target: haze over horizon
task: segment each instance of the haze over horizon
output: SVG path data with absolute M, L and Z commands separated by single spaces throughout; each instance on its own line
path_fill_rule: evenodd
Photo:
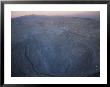
M 77 17 L 90 18 L 98 18 L 99 20 L 100 16 L 100 12 L 98 11 L 12 11 L 11 14 L 11 18 L 20 17 L 20 16 L 33 15 L 39 15 L 52 16 L 72 16 Z

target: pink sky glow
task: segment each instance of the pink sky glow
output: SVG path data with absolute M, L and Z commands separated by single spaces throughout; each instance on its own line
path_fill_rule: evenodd
M 11 15 L 12 18 L 22 16 L 35 14 L 33 15 L 40 15 L 53 16 L 73 16 L 78 17 L 76 16 L 80 17 L 78 16 L 83 17 L 99 17 L 100 16 L 100 12 L 98 11 L 13 11 L 12 10 Z

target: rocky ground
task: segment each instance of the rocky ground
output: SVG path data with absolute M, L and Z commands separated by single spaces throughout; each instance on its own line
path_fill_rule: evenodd
M 17 77 L 24 76 L 22 77 L 37 76 L 51 76 L 56 77 L 56 76 L 60 77 L 64 76 L 65 77 L 69 76 L 70 77 L 81 77 L 96 76 L 100 76 L 100 21 L 92 19 L 86 18 L 71 17 L 55 16 L 31 15 L 29 16 L 25 16 L 14 18 L 12 18 L 12 25 L 11 34 L 12 32 L 11 41 L 11 54 L 12 52 L 11 59 L 11 72 L 12 76 Z

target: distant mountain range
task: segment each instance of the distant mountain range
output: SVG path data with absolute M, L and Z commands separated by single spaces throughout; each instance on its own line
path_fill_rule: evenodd
M 70 16 L 66 15 L 62 16 L 60 15 L 54 16 L 42 15 L 30 14 L 32 15 L 27 15 L 23 16 L 11 17 L 13 18 L 26 17 L 32 16 L 35 17 L 33 16 L 42 17 L 69 17 L 80 18 L 84 18 L 96 20 L 100 21 L 100 16 L 88 16 L 84 15 L 86 16 L 80 16 L 82 15 L 78 16 L 68 15 Z

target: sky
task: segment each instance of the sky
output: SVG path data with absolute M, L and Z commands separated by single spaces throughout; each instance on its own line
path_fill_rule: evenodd
M 70 16 L 81 17 L 85 17 L 89 18 L 87 17 L 92 18 L 100 18 L 100 12 L 98 11 L 13 11 L 12 10 L 11 15 L 12 18 L 22 16 L 35 14 L 33 15 L 39 15 L 52 16 Z

